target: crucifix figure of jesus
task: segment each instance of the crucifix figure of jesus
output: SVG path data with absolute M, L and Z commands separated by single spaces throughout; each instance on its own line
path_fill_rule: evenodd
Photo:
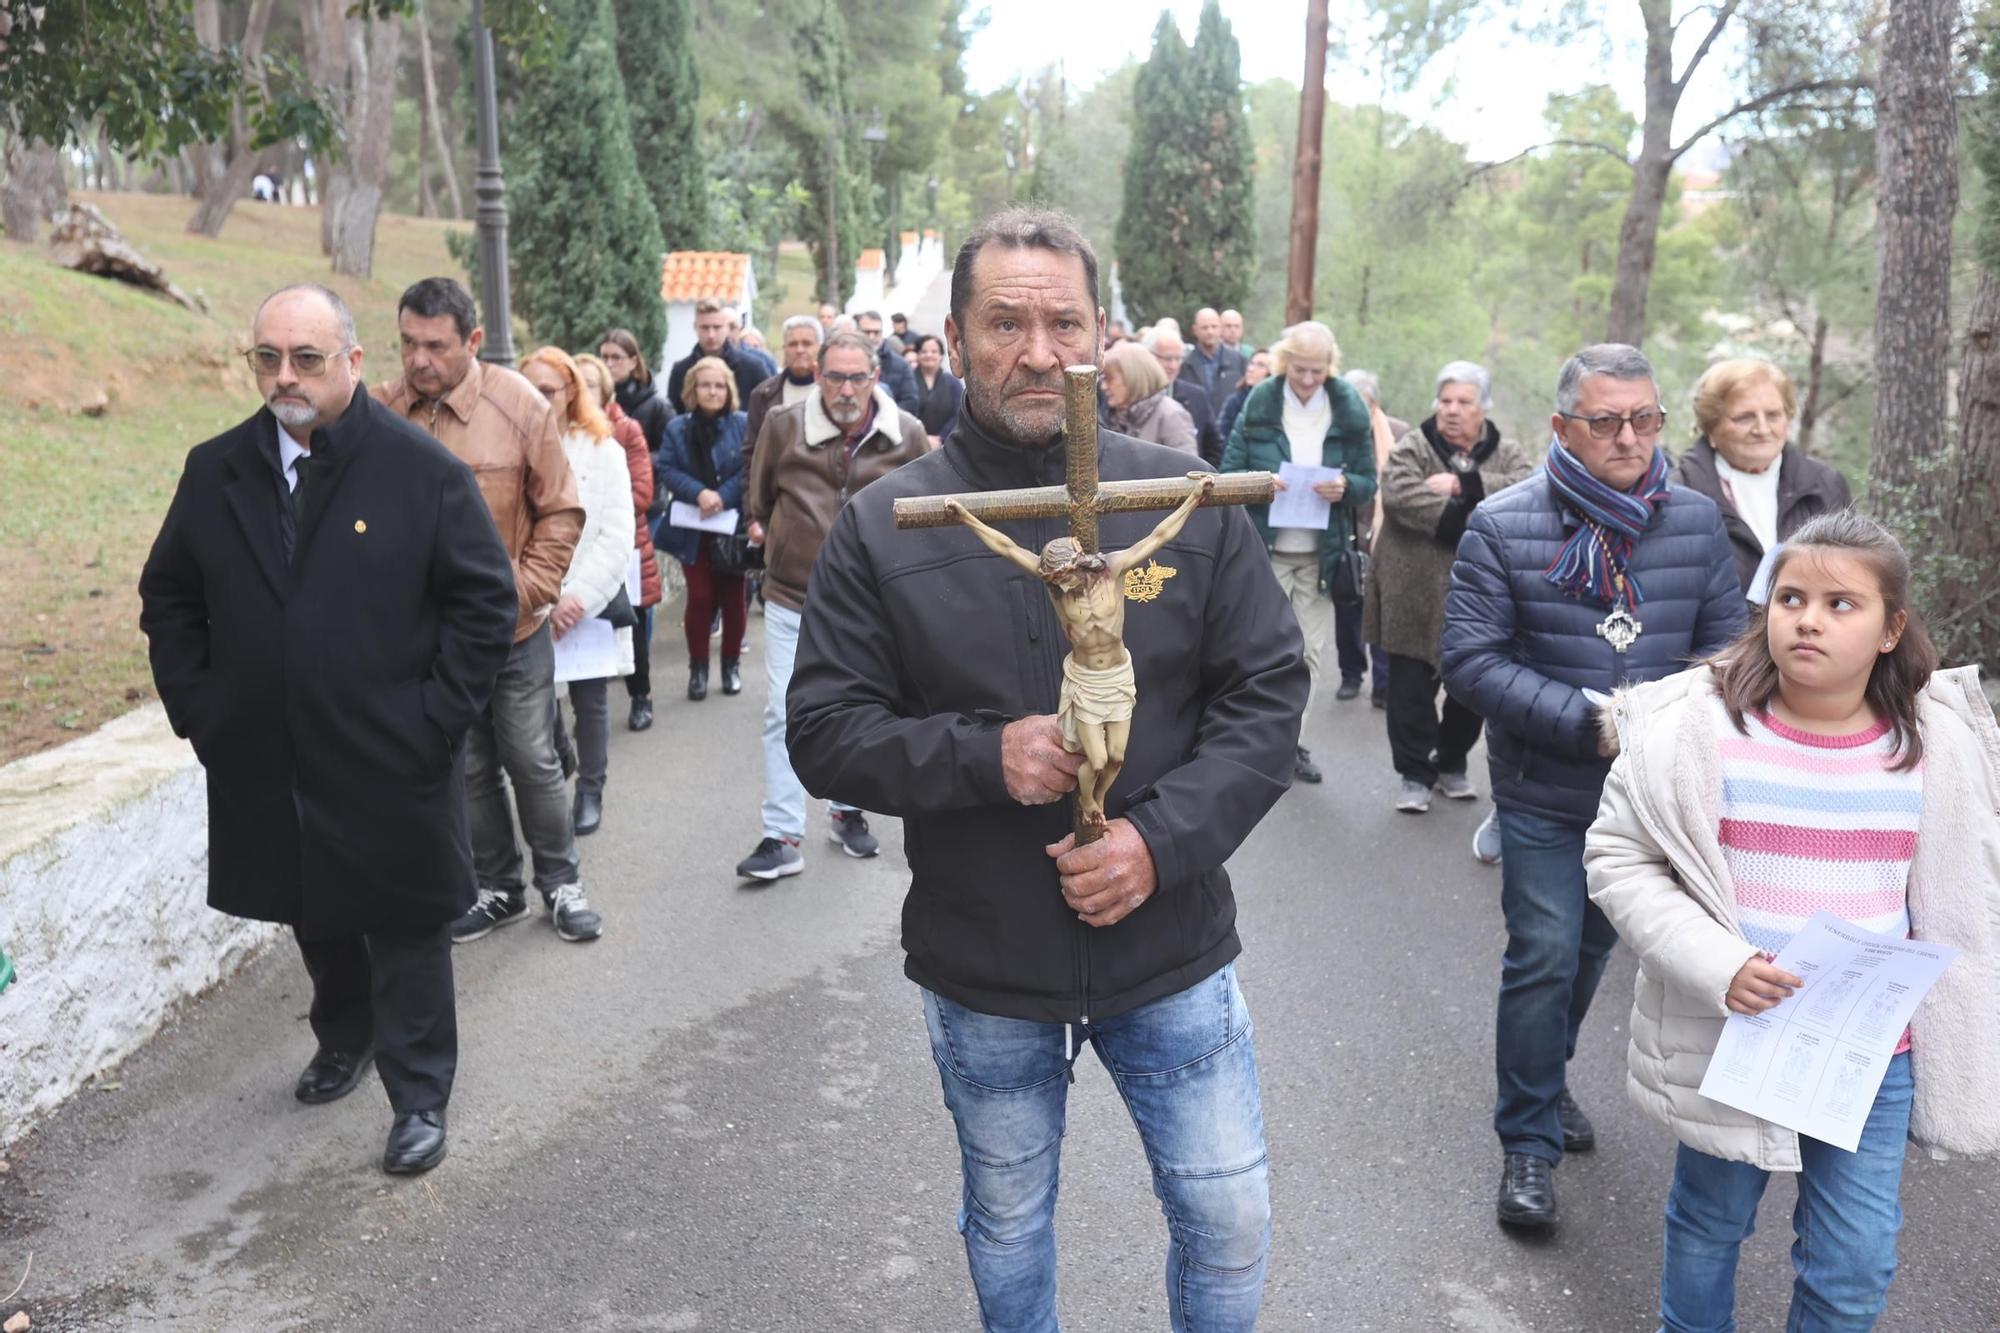
M 1113 553 L 1083 553 L 1073 537 L 1050 540 L 1038 557 L 971 514 L 957 498 L 947 499 L 947 510 L 994 552 L 1043 581 L 1072 648 L 1065 660 L 1058 716 L 1065 748 L 1085 758 L 1077 776 L 1078 823 L 1101 832 L 1105 822 L 1104 801 L 1123 764 L 1137 696 L 1133 665 L 1122 638 L 1125 616 L 1122 575 L 1151 557 L 1178 534 L 1191 513 L 1215 489 L 1216 475 L 1191 471 L 1192 486 L 1181 504 L 1137 544 Z
M 1066 367 L 1064 438 L 1066 477 L 1065 486 L 899 499 L 894 505 L 896 527 L 905 529 L 964 524 L 992 550 L 1044 582 L 1069 640 L 1059 712 L 1065 748 L 1085 759 L 1079 772 L 1074 829 L 1078 846 L 1098 840 L 1107 823 L 1103 804 L 1123 762 L 1136 701 L 1133 666 L 1124 642 L 1124 573 L 1149 558 L 1179 533 L 1195 507 L 1270 503 L 1276 490 L 1270 473 L 1218 474 L 1191 472 L 1185 477 L 1099 483 L 1096 366 Z M 1108 556 L 1098 549 L 1098 518 L 1102 513 L 1173 509 L 1146 539 Z M 1068 518 L 1070 534 L 1049 543 L 1037 557 L 986 522 L 1050 517 Z

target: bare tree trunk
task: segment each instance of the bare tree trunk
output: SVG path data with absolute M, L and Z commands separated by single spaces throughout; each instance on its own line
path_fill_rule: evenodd
M 308 74 L 314 84 L 328 92 L 344 121 L 351 125 L 356 112 L 348 87 L 349 48 L 346 39 L 346 6 L 343 0 L 301 0 L 299 12 L 304 41 Z M 334 214 L 340 206 L 337 171 L 325 158 L 315 158 L 310 196 L 321 210 L 320 242 L 323 255 L 332 253 Z
M 1293 192 L 1285 317 L 1288 326 L 1310 318 L 1313 307 L 1324 118 L 1325 70 L 1329 25 L 1328 0 L 1311 0 L 1308 7 L 1304 74 L 1293 176 Z
M 1954 0 L 1894 0 L 1885 25 L 1877 94 L 1877 305 L 1874 329 L 1876 395 L 1871 447 L 1871 485 L 1876 488 L 1919 488 L 1911 500 L 1928 510 L 1934 498 L 1919 466 L 1945 444 L 1950 321 L 1951 229 L 1958 198 L 1957 125 L 1951 66 L 1951 39 L 1958 8 Z
M 1645 337 L 1647 305 L 1661 217 L 1671 171 L 1679 155 L 1672 142 L 1673 122 L 1684 84 L 1676 80 L 1672 67 L 1674 27 L 1669 0 L 1641 0 L 1639 5 L 1647 34 L 1645 62 L 1645 114 L 1639 154 L 1634 166 L 1634 184 L 1620 228 L 1618 257 L 1607 322 L 1606 340 L 1639 346 Z
M 1829 332 L 1829 325 L 1825 315 L 1816 315 L 1810 343 L 1806 391 L 1801 401 L 1797 445 L 1804 454 L 1811 455 L 1814 432 L 1819 420 L 1824 386 L 1825 364 L 1825 350 Z
M 198 204 L 187 225 L 188 232 L 213 238 L 219 235 L 236 202 L 242 198 L 252 178 L 261 169 L 268 154 L 253 151 L 240 97 L 231 116 L 231 139 L 226 165 L 218 165 L 223 154 L 220 145 L 197 150 L 198 158 L 210 161 L 206 179 L 197 179 Z M 240 46 L 242 68 L 247 79 L 254 77 L 255 65 L 261 55 L 272 14 L 274 0 L 252 0 Z M 201 30 L 200 12 L 204 8 L 213 9 L 217 0 L 196 0 L 197 30 Z M 215 45 L 210 49 L 221 50 L 219 24 L 213 28 Z M 211 40 L 208 32 L 201 33 L 205 42 Z
M 392 138 L 394 101 L 398 77 L 402 23 L 400 16 L 346 19 L 350 99 L 348 152 L 333 170 L 331 181 L 339 187 L 329 191 L 330 249 L 333 271 L 347 276 L 370 277 L 376 228 L 382 205 Z
M 420 4 L 416 16 L 424 112 L 441 166 L 446 192 L 450 200 L 453 220 L 464 218 L 463 198 L 450 146 L 440 113 L 427 12 Z
M 1932 592 L 1936 604 L 1926 610 L 1937 624 L 1966 621 L 1969 640 L 1954 633 L 1953 639 L 1990 670 L 2000 662 L 2000 601 L 1993 600 L 1995 587 L 1989 573 L 2000 559 L 2000 513 L 1992 499 L 2000 490 L 2000 276 L 1982 266 L 1969 313 L 1961 357 L 1958 399 L 1959 442 L 1956 474 L 1941 497 L 1953 552 L 1972 573 Z
M 58 148 L 43 141 L 10 138 L 5 149 L 5 183 L 0 185 L 0 221 L 9 239 L 32 245 L 40 227 L 66 199 L 66 188 Z

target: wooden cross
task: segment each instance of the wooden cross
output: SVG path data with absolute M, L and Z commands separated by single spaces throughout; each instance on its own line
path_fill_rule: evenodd
M 1070 536 L 1084 556 L 1100 554 L 1098 517 L 1107 513 L 1179 509 L 1197 484 L 1186 476 L 1105 483 L 1099 481 L 1097 369 L 1093 364 L 1065 368 L 1065 486 L 904 498 L 893 502 L 894 522 L 898 529 L 931 528 L 959 524 L 961 512 L 982 523 L 1024 519 L 1067 517 Z M 1220 476 L 1197 506 L 1269 504 L 1275 496 L 1275 480 L 1268 471 Z M 1087 820 L 1082 802 L 1076 802 L 1073 822 L 1078 846 L 1101 838 L 1103 822 Z M 1116 632 L 1122 635 L 1123 610 L 1115 600 Z M 1122 766 L 1123 740 L 1115 742 L 1113 760 Z M 988 534 L 1003 547 L 1015 550 L 1004 536 Z M 1116 771 L 1103 769 L 1106 789 Z M 1069 618 L 1059 601 L 1058 612 Z
M 1099 552 L 1098 517 L 1106 513 L 1169 510 L 1181 504 L 1191 484 L 1183 477 L 1099 483 L 1097 368 L 1091 364 L 1065 368 L 1065 418 L 1063 428 L 1066 468 L 1066 485 L 897 499 L 892 508 L 897 529 L 918 529 L 951 526 L 957 521 L 947 508 L 956 499 L 973 516 L 987 522 L 1067 516 L 1070 535 L 1086 555 Z M 1274 477 L 1268 472 L 1223 474 L 1200 507 L 1271 503 L 1275 494 Z

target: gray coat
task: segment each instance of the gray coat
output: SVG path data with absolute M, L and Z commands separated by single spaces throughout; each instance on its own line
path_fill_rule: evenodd
M 1448 471 L 1445 461 L 1420 426 L 1406 432 L 1390 452 L 1379 486 L 1384 518 L 1374 537 L 1364 620 L 1365 640 L 1390 653 L 1418 659 L 1435 666 L 1452 563 L 1466 517 L 1487 494 L 1494 494 L 1526 478 L 1536 465 L 1517 441 L 1501 437 L 1489 421 L 1486 437 L 1474 452 L 1484 454 L 1475 473 L 1465 476 L 1460 497 L 1440 496 L 1429 489 L 1424 479 Z

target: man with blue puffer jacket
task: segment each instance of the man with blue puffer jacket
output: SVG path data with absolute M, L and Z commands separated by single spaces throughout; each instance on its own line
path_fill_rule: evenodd
M 1658 441 L 1666 422 L 1651 364 L 1637 349 L 1620 344 L 1588 346 L 1564 363 L 1558 378 L 1549 454 L 1544 466 L 1475 509 L 1457 549 L 1440 642 L 1440 672 L 1451 694 L 1485 718 L 1490 773 L 1502 849 L 1502 906 L 1508 934 L 1497 1013 L 1495 1126 L 1505 1156 L 1497 1210 L 1500 1224 L 1529 1231 L 1550 1231 L 1559 1220 L 1551 1172 L 1565 1154 L 1595 1147 L 1594 1129 L 1566 1088 L 1566 1065 L 1617 934 L 1587 896 L 1581 853 L 1611 761 L 1600 747 L 1596 704 L 1620 686 L 1661 679 L 1725 645 L 1746 626 L 1746 614 L 1722 517 L 1710 499 L 1667 481 L 1669 461 Z

